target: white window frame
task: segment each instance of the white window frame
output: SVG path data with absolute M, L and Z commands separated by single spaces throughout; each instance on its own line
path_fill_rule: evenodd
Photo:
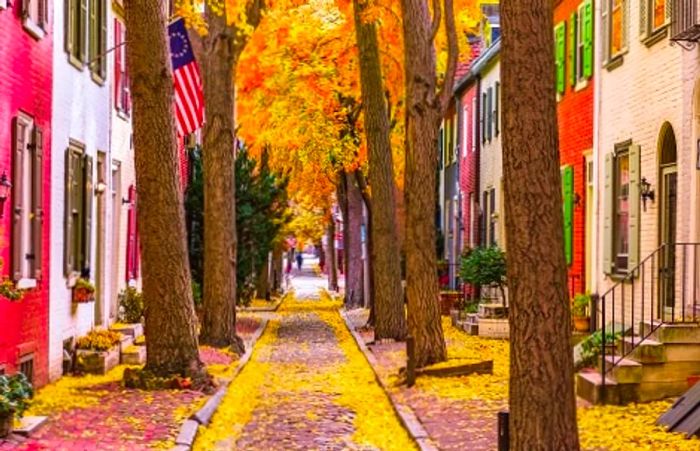
M 25 30 L 37 40 L 42 39 L 46 34 L 46 27 L 48 19 L 48 0 L 20 0 L 22 11 L 22 23 Z M 46 17 L 42 18 L 40 10 L 40 3 L 44 3 L 44 13 Z
M 16 283 L 16 288 L 21 289 L 27 289 L 36 287 L 37 283 L 34 274 L 31 261 L 26 256 L 32 253 L 33 242 L 32 229 L 32 216 L 34 213 L 31 207 L 33 199 L 34 188 L 33 171 L 33 155 L 31 148 L 33 141 L 33 134 L 35 123 L 33 118 L 25 114 L 19 114 L 18 118 L 24 125 L 24 147 L 21 152 L 22 158 L 22 167 L 20 181 L 15 178 L 14 183 L 21 183 L 22 203 L 19 225 L 20 229 L 20 255 L 25 256 L 21 261 L 19 272 L 20 276 Z M 35 262 L 35 264 L 41 264 L 41 262 Z

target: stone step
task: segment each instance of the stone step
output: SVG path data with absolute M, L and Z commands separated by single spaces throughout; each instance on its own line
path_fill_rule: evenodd
M 637 384 L 642 381 L 643 373 L 643 365 L 640 363 L 631 359 L 619 357 L 620 356 L 605 356 L 606 366 L 606 371 L 620 384 Z
M 651 339 L 643 339 L 638 336 L 627 336 L 621 338 L 620 344 L 623 354 L 640 363 L 662 363 L 668 361 L 666 345 Z
M 640 335 L 645 336 L 664 344 L 673 343 L 679 343 L 700 344 L 700 326 L 695 323 L 667 324 L 656 321 L 644 321 L 640 323 Z
M 121 354 L 121 363 L 128 365 L 143 365 L 146 361 L 146 346 L 141 346 L 134 345 L 122 349 Z
M 576 392 L 578 396 L 595 405 L 602 404 L 619 404 L 619 387 L 617 381 L 609 376 L 605 378 L 605 386 L 603 389 L 603 379 L 599 371 L 593 372 L 579 372 L 576 376 Z
M 111 329 L 121 333 L 124 335 L 128 335 L 134 338 L 136 338 L 143 335 L 143 325 L 139 323 L 132 323 L 128 324 L 124 323 L 116 323 L 111 326 Z
M 649 402 L 679 396 L 686 392 L 688 389 L 687 380 L 681 381 L 655 382 L 643 382 L 638 385 L 638 402 Z
M 686 385 L 688 376 L 696 375 L 700 375 L 700 361 L 691 361 L 689 362 L 678 361 L 674 362 L 669 362 L 653 364 L 649 363 L 642 366 L 642 374 L 641 383 L 660 383 L 681 382 Z

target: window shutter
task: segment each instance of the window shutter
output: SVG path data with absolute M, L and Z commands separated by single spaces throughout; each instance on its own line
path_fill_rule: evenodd
M 565 89 L 565 63 L 566 47 L 565 34 L 566 30 L 565 21 L 555 27 L 555 37 L 556 49 L 555 54 L 556 60 L 556 85 L 558 93 L 563 94 Z
M 89 68 L 91 72 L 96 72 L 99 62 L 96 58 L 98 53 L 98 29 L 99 25 L 98 21 L 99 13 L 99 0 L 89 0 L 88 15 L 88 31 L 87 35 L 88 43 L 88 54 Z
M 122 69 L 121 64 L 122 55 L 121 40 L 121 22 L 115 18 L 114 21 L 114 99 L 115 109 L 120 112 L 123 108 L 122 104 L 121 85 L 122 81 L 121 74 Z
M 605 155 L 604 193 L 603 206 L 604 211 L 603 222 L 604 227 L 603 234 L 603 270 L 605 274 L 612 274 L 613 236 L 613 214 L 614 192 L 613 186 L 614 174 L 613 156 L 611 152 Z
M 93 184 L 93 157 L 89 155 L 83 155 L 84 172 L 83 197 L 84 206 L 83 217 L 83 229 L 82 250 L 83 262 L 82 260 L 81 270 L 91 270 L 91 237 L 93 198 L 94 191 Z
M 22 240 L 22 227 L 21 216 L 24 206 L 22 205 L 24 184 L 23 181 L 23 160 L 26 144 L 25 138 L 27 125 L 19 118 L 15 118 L 13 127 L 14 135 L 13 163 L 12 212 L 12 242 L 11 247 L 12 257 L 11 268 L 13 280 L 18 281 L 22 276 L 22 248 L 21 244 Z
M 653 11 L 650 11 L 649 4 L 649 0 L 640 0 L 639 3 L 640 4 L 639 11 L 640 12 L 639 19 L 639 25 L 640 39 L 646 39 L 650 34 L 650 18 L 653 17 Z
M 64 271 L 66 276 L 70 276 L 75 271 L 77 266 L 75 260 L 76 257 L 74 251 L 75 246 L 74 237 L 74 227 L 78 226 L 74 222 L 74 211 L 76 207 L 74 200 L 75 196 L 74 190 L 75 176 L 75 157 L 71 147 L 66 150 L 65 163 L 65 205 L 64 228 Z
M 487 115 L 488 113 L 487 122 L 487 137 L 488 141 L 491 141 L 493 134 L 493 88 L 489 86 L 487 93 Z
M 583 73 L 584 77 L 589 78 L 593 75 L 593 40 L 594 26 L 593 5 L 591 0 L 587 0 L 584 5 L 583 12 L 584 10 L 583 25 L 584 54 L 583 61 Z
M 47 0 L 38 0 L 39 2 L 38 8 L 39 18 L 39 24 L 38 24 L 41 28 L 45 30 L 48 24 L 48 5 Z
M 486 131 L 486 122 L 487 100 L 487 95 L 485 92 L 482 94 L 481 113 L 480 117 L 481 121 L 481 127 L 482 143 L 485 143 L 487 138 Z
M 106 80 L 107 62 L 107 57 L 106 53 L 107 49 L 107 29 L 108 25 L 107 18 L 107 0 L 98 0 L 100 5 L 100 36 L 98 49 L 99 63 L 99 73 L 101 78 Z
M 136 226 L 135 222 L 136 218 L 134 200 L 134 187 L 132 184 L 128 189 L 128 193 L 129 207 L 127 217 L 127 232 L 126 255 L 126 283 L 135 278 L 135 269 L 134 265 L 135 259 L 134 253 L 136 246 Z
M 33 133 L 33 145 L 32 178 L 32 207 L 33 217 L 31 221 L 31 236 L 33 251 L 33 268 L 34 278 L 38 280 L 42 278 L 43 235 L 44 210 L 43 201 L 43 132 L 39 127 L 35 127 Z
M 610 7 L 610 0 L 601 0 L 601 16 L 602 46 L 603 50 L 602 54 L 603 64 L 605 64 L 609 61 L 610 57 L 610 13 L 609 15 Z
M 74 36 L 77 25 L 75 21 L 76 15 L 77 0 L 66 0 L 65 6 L 65 11 L 66 17 L 64 21 L 64 31 L 65 49 L 68 54 L 73 54 L 73 50 L 78 43 L 73 41 Z
M 88 61 L 87 56 L 87 39 L 88 35 L 86 27 L 87 27 L 88 13 L 88 0 L 74 0 L 76 1 L 80 1 L 80 13 L 77 18 L 78 22 L 77 27 L 79 34 L 78 44 L 79 48 L 78 56 L 80 60 L 84 63 Z
M 577 34 L 577 13 L 574 11 L 571 15 L 569 22 L 568 35 L 568 43 L 567 56 L 569 75 L 569 82 L 571 86 L 575 86 L 577 79 L 576 69 L 577 39 L 576 32 Z
M 497 244 L 495 233 L 495 222 L 493 216 L 496 211 L 495 206 L 496 208 L 496 203 L 495 188 L 491 188 L 489 196 L 490 208 L 489 207 L 490 212 L 489 219 L 488 217 L 489 225 L 490 243 L 492 246 Z
M 472 99 L 472 109 L 471 116 L 472 124 L 471 131 L 472 129 L 471 143 L 471 147 L 472 153 L 476 151 L 477 142 L 478 134 L 478 130 L 477 123 L 478 125 L 477 110 L 477 94 Z
M 500 93 L 500 82 L 496 82 L 495 84 L 494 115 L 493 121 L 494 121 L 495 136 L 498 136 L 500 132 L 499 116 L 500 112 L 499 113 Z
M 669 24 L 672 22 L 673 12 L 673 6 L 675 2 L 675 0 L 666 0 L 665 5 L 665 15 L 666 23 Z
M 138 228 L 138 217 L 137 213 L 138 207 L 138 199 L 135 187 L 134 186 L 132 198 L 133 210 L 133 220 L 134 246 L 133 253 L 134 257 L 133 268 L 133 275 L 135 279 L 138 279 L 140 275 L 140 238 Z
M 20 18 L 25 19 L 29 18 L 30 14 L 30 2 L 33 0 L 20 0 Z
M 574 204 L 574 175 L 573 166 L 567 165 L 562 170 L 562 183 L 563 205 L 564 240 L 564 247 L 567 265 L 571 265 L 573 260 L 573 226 Z
M 639 263 L 640 247 L 640 163 L 640 145 L 632 145 L 629 149 L 629 244 L 628 269 L 631 270 L 637 267 Z

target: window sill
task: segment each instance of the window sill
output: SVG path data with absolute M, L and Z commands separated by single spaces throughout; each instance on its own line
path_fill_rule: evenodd
M 624 60 L 623 53 L 621 53 L 613 57 L 605 64 L 605 68 L 609 71 L 611 71 L 619 67 L 623 64 Z
M 653 32 L 647 37 L 642 40 L 642 42 L 645 46 L 650 47 L 666 38 L 668 31 L 668 27 L 669 26 L 665 25 Z
M 28 17 L 23 19 L 23 27 L 31 36 L 37 40 L 42 39 L 46 34 L 43 28 L 36 24 Z
M 84 68 L 84 66 L 83 62 L 79 58 L 74 55 L 69 53 L 68 56 L 68 62 L 78 70 L 82 72 Z
M 21 290 L 25 290 L 35 288 L 37 287 L 37 279 L 23 278 L 16 282 L 16 288 Z
M 104 86 L 105 82 L 105 79 L 98 73 L 91 71 L 91 78 L 93 81 L 94 82 L 100 86 Z
M 578 80 L 573 89 L 574 92 L 578 92 L 583 90 L 587 88 L 589 84 L 589 80 L 587 78 L 583 78 L 579 80 Z

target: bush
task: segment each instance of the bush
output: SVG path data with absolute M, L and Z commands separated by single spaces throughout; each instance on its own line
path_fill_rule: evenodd
M 495 245 L 490 247 L 479 247 L 465 251 L 462 256 L 461 261 L 460 275 L 463 281 L 476 286 L 481 286 L 498 285 L 505 300 L 505 294 L 503 288 L 506 283 L 506 264 L 505 253 Z
M 78 338 L 76 345 L 77 349 L 99 351 L 106 351 L 117 345 L 121 342 L 122 336 L 120 333 L 110 330 L 105 330 L 102 329 L 98 330 L 91 330 L 86 336 Z
M 33 390 L 31 385 L 23 373 L 19 373 L 11 376 L 0 375 L 0 416 L 4 416 L 13 413 L 17 417 L 21 417 L 24 412 L 28 407 L 33 394 Z
M 144 303 L 142 294 L 135 287 L 128 287 L 119 293 L 119 321 L 127 323 L 140 323 L 144 313 Z
M 601 353 L 602 343 L 603 338 L 602 331 L 598 330 L 587 337 L 580 342 L 581 350 L 581 360 L 577 369 L 589 366 L 594 366 L 597 364 L 597 360 Z M 615 344 L 623 334 L 619 332 L 606 331 L 605 334 L 605 342 L 606 346 Z

